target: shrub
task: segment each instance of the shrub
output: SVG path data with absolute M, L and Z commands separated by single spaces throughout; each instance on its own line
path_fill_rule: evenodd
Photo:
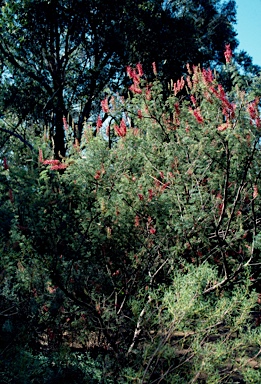
M 15 148 L 10 157 L 10 169 L 2 171 L 6 181 L 1 190 L 2 207 L 10 223 L 10 232 L 2 235 L 2 275 L 1 296 L 3 304 L 2 330 L 5 340 L 3 366 L 16 348 L 30 354 L 31 371 L 38 372 L 33 363 L 45 356 L 49 369 L 54 364 L 63 376 L 78 351 L 82 356 L 78 367 L 80 380 L 88 380 L 87 372 L 92 365 L 100 382 L 180 383 L 185 382 L 259 382 L 258 371 L 253 370 L 260 365 L 260 336 L 257 331 L 260 321 L 255 290 L 259 292 L 260 238 L 260 120 L 257 99 L 249 100 L 248 95 L 234 88 L 228 95 L 211 71 L 196 67 L 188 68 L 188 75 L 171 86 L 171 95 L 165 100 L 160 82 L 148 83 L 139 68 L 127 70 L 134 82 L 129 99 L 106 103 L 106 112 L 111 116 L 106 131 L 99 125 L 100 133 L 93 134 L 95 127 L 86 126 L 81 149 L 71 150 L 70 158 L 56 163 L 46 160 L 45 148 L 38 159 L 29 153 L 24 163 L 15 154 Z M 19 366 L 23 354 L 19 352 L 14 363 Z M 56 352 L 55 362 L 47 358 Z

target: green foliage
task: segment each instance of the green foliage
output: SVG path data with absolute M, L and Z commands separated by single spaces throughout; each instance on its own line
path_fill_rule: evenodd
M 147 350 L 146 368 L 142 378 L 149 382 L 163 380 L 167 383 L 178 382 L 195 382 L 200 379 L 210 383 L 228 382 L 244 371 L 247 360 L 253 359 L 253 352 L 260 350 L 260 334 L 251 331 L 251 319 L 248 314 L 255 305 L 256 299 L 256 294 L 250 294 L 248 287 L 238 287 L 233 290 L 225 290 L 208 295 L 204 295 L 205 287 L 219 281 L 217 270 L 207 264 L 203 264 L 198 267 L 192 266 L 184 267 L 183 272 L 174 273 L 172 286 L 164 291 L 162 303 L 158 308 L 158 321 L 160 325 L 159 337 L 152 343 L 148 343 Z M 249 349 L 251 342 L 253 350 Z M 173 382 L 173 374 L 175 374 L 175 379 Z
M 170 86 L 170 96 L 166 99 L 161 81 L 147 82 L 140 65 L 127 71 L 134 83 L 126 100 L 111 98 L 107 113 L 110 118 L 109 129 L 94 133 L 96 127 L 86 124 L 81 145 L 70 148 L 70 156 L 60 161 L 51 159 L 46 142 L 34 141 L 39 148 L 39 158 L 26 146 L 13 146 L 6 154 L 1 175 L 1 217 L 6 219 L 1 236 L 1 334 L 3 341 L 1 352 L 1 370 L 3 379 L 9 382 L 37 382 L 45 371 L 44 382 L 143 383 L 202 383 L 259 382 L 260 352 L 260 234 L 260 120 L 257 99 L 249 101 L 249 95 L 234 87 L 230 94 L 226 93 L 210 70 L 188 67 L 188 75 Z

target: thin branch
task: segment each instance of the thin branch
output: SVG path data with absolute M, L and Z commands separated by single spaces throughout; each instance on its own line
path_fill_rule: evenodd
M 127 355 L 128 355 L 131 353 L 138 338 L 142 329 L 141 325 L 142 323 L 143 318 L 146 312 L 147 305 L 152 301 L 150 294 L 148 297 L 148 300 L 141 312 L 140 312 L 136 326 L 133 337 L 132 342 L 128 350 Z M 154 279 L 159 272 L 164 266 L 168 261 L 168 259 L 164 261 L 153 275 L 152 276 L 149 272 L 150 280 L 150 287 L 152 284 Z
M 17 138 L 21 141 L 27 146 L 31 149 L 29 150 L 34 150 L 34 147 L 26 140 L 19 134 L 11 131 L 5 128 L 0 127 L 0 131 L 7 133 L 11 136 L 13 136 Z
M 217 289 L 217 288 L 222 287 L 228 282 L 231 280 L 242 270 L 243 266 L 244 265 L 240 264 L 237 270 L 230 276 L 228 276 L 226 275 L 224 279 L 220 282 L 212 286 L 204 291 L 203 290 L 203 294 L 206 294 Z

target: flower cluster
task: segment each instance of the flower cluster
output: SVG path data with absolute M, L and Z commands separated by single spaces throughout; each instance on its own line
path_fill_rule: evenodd
M 68 164 L 62 163 L 58 160 L 56 159 L 50 159 L 44 160 L 43 157 L 43 153 L 41 149 L 39 149 L 38 161 L 44 165 L 50 165 L 50 170 L 62 170 L 67 168 L 68 166 Z
M 199 108 L 194 109 L 190 108 L 190 110 L 196 119 L 198 123 L 202 124 L 204 121 L 203 117 L 202 116 Z
M 96 126 L 97 132 L 98 134 L 103 124 L 101 116 L 99 115 L 97 119 Z
M 129 77 L 133 80 L 133 84 L 128 88 L 134 93 L 139 94 L 143 93 L 139 86 L 140 84 L 140 79 L 143 75 L 144 74 L 143 71 L 142 66 L 139 62 L 136 66 L 136 69 L 129 66 L 127 68 L 127 73 Z
M 121 126 L 116 125 L 115 124 L 114 129 L 117 135 L 121 137 L 127 136 L 126 135 L 126 131 L 127 131 L 126 127 L 126 123 L 125 123 L 124 119 L 122 119 L 120 125 Z
M 182 79 L 180 79 L 175 83 L 173 87 L 175 97 L 182 89 L 183 89 L 185 85 L 185 81 L 183 77 L 180 78 Z
M 251 123 L 255 122 L 255 123 L 258 129 L 259 128 L 261 127 L 261 120 L 259 116 L 258 106 L 259 104 L 259 98 L 257 97 L 252 101 L 248 104 L 247 109 L 248 112 L 251 119 Z
M 105 98 L 105 99 L 101 101 L 101 106 L 104 113 L 108 113 L 109 111 L 108 98 Z

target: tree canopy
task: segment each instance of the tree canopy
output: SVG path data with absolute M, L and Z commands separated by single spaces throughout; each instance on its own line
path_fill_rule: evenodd
M 217 0 L 199 1 L 145 1 L 139 2 L 127 0 L 121 1 L 94 1 L 72 0 L 61 1 L 57 0 L 29 0 L 17 1 L 11 0 L 5 2 L 1 9 L 0 26 L 1 33 L 0 54 L 2 66 L 1 102 L 2 114 L 10 111 L 20 118 L 42 127 L 47 127 L 54 142 L 55 157 L 65 156 L 63 117 L 69 116 L 69 124 L 73 126 L 75 139 L 81 140 L 83 121 L 98 114 L 98 100 L 108 93 L 116 90 L 126 94 L 128 79 L 125 74 L 126 66 L 141 61 L 149 74 L 152 62 L 156 63 L 159 77 L 167 84 L 171 79 L 176 80 L 185 70 L 186 63 L 208 65 L 224 62 L 223 53 L 224 44 L 229 42 L 233 49 L 237 46 L 236 33 L 233 26 L 236 20 L 235 2 L 230 0 L 225 3 Z

